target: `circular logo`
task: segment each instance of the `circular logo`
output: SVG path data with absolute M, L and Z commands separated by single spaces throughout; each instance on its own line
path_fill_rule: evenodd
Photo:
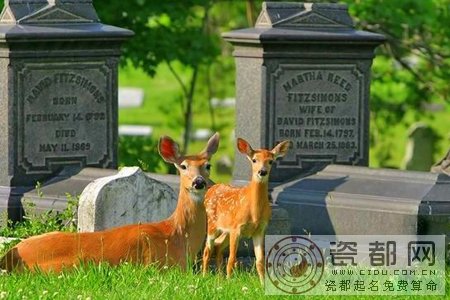
M 308 291 L 315 287 L 322 277 L 324 270 L 324 259 L 321 251 L 314 242 L 306 238 L 299 236 L 288 236 L 276 242 L 270 249 L 266 258 L 266 275 L 274 287 L 284 292 L 292 294 L 300 294 Z

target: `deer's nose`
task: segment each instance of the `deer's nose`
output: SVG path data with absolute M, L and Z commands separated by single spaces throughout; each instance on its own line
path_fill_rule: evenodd
M 206 186 L 206 182 L 204 178 L 200 176 L 197 176 L 194 180 L 192 184 L 193 187 L 198 190 L 204 189 Z
M 262 169 L 258 171 L 259 176 L 263 177 L 267 175 L 268 173 L 266 169 Z

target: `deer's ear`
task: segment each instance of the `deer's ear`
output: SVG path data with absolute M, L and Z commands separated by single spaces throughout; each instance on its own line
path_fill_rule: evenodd
M 180 157 L 179 148 L 178 144 L 168 136 L 164 136 L 160 138 L 158 146 L 158 150 L 161 156 L 166 162 L 171 163 L 176 163 Z
M 291 143 L 291 141 L 287 140 L 282 142 L 281 142 L 274 147 L 271 151 L 274 154 L 275 158 L 284 157 L 287 153 L 290 147 Z
M 238 138 L 237 141 L 237 147 L 240 153 L 247 155 L 248 157 L 252 157 L 254 153 L 254 151 L 250 145 L 247 141 L 241 138 Z
M 214 154 L 217 152 L 219 145 L 220 136 L 218 132 L 216 132 L 208 141 L 206 146 L 204 150 L 203 149 L 203 153 L 205 153 L 208 158 L 208 159 Z

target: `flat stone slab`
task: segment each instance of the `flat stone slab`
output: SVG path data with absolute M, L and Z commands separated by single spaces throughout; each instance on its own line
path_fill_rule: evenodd
M 362 167 L 330 165 L 320 172 L 300 179 L 294 180 L 274 188 L 272 195 L 275 203 L 286 210 L 290 216 L 292 234 L 335 235 L 386 235 L 446 234 L 449 238 L 450 206 L 450 177 L 442 174 L 435 174 L 424 172 L 403 171 L 387 169 L 373 169 Z
M 96 179 L 85 188 L 80 197 L 78 212 L 78 230 L 81 232 L 88 232 L 104 230 L 110 228 L 123 225 L 130 224 L 154 222 L 162 220 L 170 216 L 176 208 L 177 198 L 173 190 L 166 184 L 151 178 L 144 174 L 140 168 L 136 167 L 125 167 L 116 175 Z
M 202 128 L 195 130 L 193 134 L 192 133 L 192 138 L 195 140 L 205 140 L 205 141 L 209 139 L 209 138 L 213 133 L 210 129 Z
M 215 108 L 230 108 L 230 107 L 234 108 L 236 105 L 236 99 L 234 98 L 226 98 L 222 99 L 216 98 L 212 98 L 211 101 L 212 106 Z
M 151 136 L 153 132 L 153 127 L 149 126 L 139 125 L 120 125 L 118 130 L 119 134 L 119 135 L 134 136 Z
M 142 106 L 144 98 L 144 93 L 143 89 L 130 87 L 122 87 L 118 89 L 118 98 L 119 108 L 138 107 Z

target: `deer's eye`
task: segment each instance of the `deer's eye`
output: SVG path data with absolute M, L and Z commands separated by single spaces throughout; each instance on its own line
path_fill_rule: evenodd
M 269 164 L 272 165 L 273 164 L 273 160 L 269 160 Z
M 186 170 L 187 168 L 187 166 L 185 165 L 180 165 L 180 167 L 182 170 Z
M 206 164 L 205 168 L 207 168 L 205 169 L 209 171 L 211 168 L 211 164 Z
M 256 163 L 256 159 L 252 159 L 252 162 L 255 163 Z

